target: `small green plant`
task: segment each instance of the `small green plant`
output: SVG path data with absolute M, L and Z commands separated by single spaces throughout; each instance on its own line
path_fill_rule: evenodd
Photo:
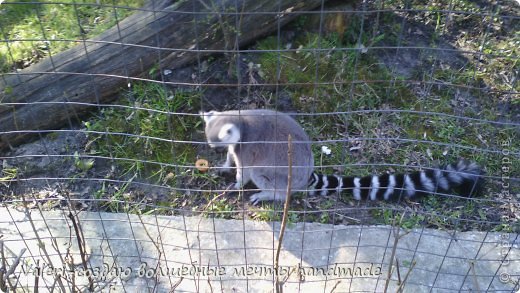
M 208 208 L 208 212 L 212 212 L 210 213 L 215 216 L 220 218 L 224 218 L 228 219 L 232 217 L 234 213 L 234 209 L 233 205 L 228 202 L 227 199 L 223 198 L 221 199 L 216 201 Z
M 2 184 L 8 186 L 10 182 L 14 179 L 16 179 L 19 173 L 19 172 L 18 168 L 14 167 L 5 167 L 0 170 L 0 184 Z
M 94 159 L 82 159 L 78 153 L 79 152 L 75 152 L 74 155 L 74 164 L 76 168 L 82 172 L 86 172 L 91 169 L 94 165 Z
M 388 208 L 379 210 L 375 210 L 373 213 L 376 218 L 380 218 L 384 224 L 391 225 L 395 223 L 399 223 L 403 214 L 405 213 L 405 216 L 400 223 L 401 227 L 408 229 L 424 226 L 426 218 L 424 214 L 416 212 L 403 212 Z
M 282 212 L 280 211 L 275 211 L 274 209 L 274 205 L 271 203 L 262 203 L 262 206 L 255 210 L 253 214 L 252 218 L 259 221 L 280 221 L 282 218 Z
M 288 226 L 290 227 L 294 225 L 294 223 L 296 223 L 300 222 L 300 214 L 296 212 L 289 211 L 288 216 Z
M 319 222 L 325 224 L 329 223 L 331 221 L 329 213 L 324 212 L 322 213 L 321 213 Z

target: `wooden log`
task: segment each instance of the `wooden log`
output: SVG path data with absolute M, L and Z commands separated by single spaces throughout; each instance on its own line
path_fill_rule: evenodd
M 241 47 L 260 37 L 277 30 L 279 26 L 285 24 L 298 15 L 297 11 L 308 11 L 322 4 L 321 0 L 298 1 L 294 0 L 244 0 L 240 1 L 230 0 L 154 0 L 137 12 L 95 38 L 87 40 L 72 48 L 49 57 L 34 65 L 15 73 L 4 74 L 0 80 L 0 151 L 17 145 L 38 136 L 39 131 L 58 129 L 96 107 L 88 104 L 108 103 L 115 97 L 115 93 L 128 84 L 130 78 L 139 77 L 151 67 L 158 64 L 170 68 L 179 68 L 195 61 L 197 57 L 234 49 L 237 45 Z

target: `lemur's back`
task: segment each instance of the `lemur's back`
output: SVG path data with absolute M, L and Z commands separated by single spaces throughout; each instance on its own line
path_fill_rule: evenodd
M 268 110 L 246 110 L 242 111 L 230 111 L 230 114 L 239 115 L 238 118 L 241 124 L 242 143 L 237 151 L 237 154 L 242 162 L 243 167 L 255 167 L 268 166 L 268 170 L 263 170 L 262 173 L 273 176 L 272 180 L 277 180 L 283 182 L 287 177 L 288 169 L 283 167 L 288 167 L 288 139 L 289 133 L 292 137 L 292 152 L 293 182 L 294 188 L 303 189 L 307 186 L 310 177 L 313 171 L 314 166 L 309 137 L 298 123 L 292 118 L 285 114 Z
M 288 180 L 288 139 L 290 134 L 292 141 L 292 191 L 306 190 L 314 168 L 313 157 L 309 138 L 303 129 L 296 121 L 286 114 L 268 110 L 244 110 L 219 112 L 214 111 L 201 113 L 206 125 L 205 133 L 211 147 L 228 147 L 228 153 L 226 162 L 222 167 L 227 170 L 233 161 L 237 168 L 237 182 L 234 186 L 239 187 L 251 180 L 262 191 L 252 196 L 254 202 L 266 200 L 285 200 Z

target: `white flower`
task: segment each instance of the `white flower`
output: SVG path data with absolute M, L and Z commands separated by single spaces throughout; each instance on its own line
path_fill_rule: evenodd
M 331 149 L 326 146 L 322 146 L 321 148 L 321 152 L 326 155 L 330 155 L 332 153 Z

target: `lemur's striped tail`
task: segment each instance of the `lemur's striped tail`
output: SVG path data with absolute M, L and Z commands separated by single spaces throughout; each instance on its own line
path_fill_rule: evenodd
M 475 163 L 462 160 L 457 163 L 448 165 L 440 169 L 417 171 L 407 174 L 389 174 L 360 177 L 343 177 L 335 175 L 325 175 L 313 173 L 310 179 L 309 187 L 309 191 L 311 195 L 317 194 L 326 195 L 330 193 L 341 191 L 347 191 L 351 192 L 356 200 L 366 199 L 375 200 L 394 200 L 404 198 L 412 198 L 423 194 L 440 192 L 444 193 L 454 189 L 462 196 L 472 196 L 480 191 L 482 180 L 479 176 L 484 173 L 481 168 Z

